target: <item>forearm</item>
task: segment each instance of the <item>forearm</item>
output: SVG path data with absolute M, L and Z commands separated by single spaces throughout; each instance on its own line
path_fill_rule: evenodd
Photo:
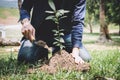
M 21 20 L 21 24 L 24 26 L 26 26 L 30 24 L 30 20 L 27 18 L 25 18 Z
M 86 0 L 80 0 L 78 4 L 75 5 L 75 7 L 72 20 L 73 24 L 72 31 L 72 40 L 73 48 L 76 47 L 74 48 L 78 48 L 82 46 L 82 38 L 84 23 L 85 12 L 86 4 Z
M 26 18 L 28 18 L 30 21 L 30 13 L 33 6 L 34 0 L 24 0 L 20 9 L 20 21 Z
M 35 37 L 35 31 L 34 27 L 30 24 L 30 13 L 34 3 L 34 0 L 23 0 L 22 7 L 21 5 L 20 12 L 20 19 L 22 26 L 21 32 L 25 38 L 30 40 L 31 41 L 32 41 L 32 37 Z
M 26 39 L 28 39 L 32 42 L 34 39 L 35 41 L 35 30 L 33 26 L 31 24 L 29 19 L 27 18 L 26 18 L 21 21 L 22 27 L 21 31 L 23 35 Z
M 25 10 L 21 8 L 20 11 L 20 21 L 23 21 L 21 20 L 28 18 L 26 19 L 30 20 L 30 14 Z

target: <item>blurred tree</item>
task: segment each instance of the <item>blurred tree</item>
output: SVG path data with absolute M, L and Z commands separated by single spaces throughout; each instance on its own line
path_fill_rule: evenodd
M 119 36 L 120 34 L 120 0 L 109 0 L 111 1 L 107 1 L 106 10 L 107 10 L 106 13 L 107 17 L 105 18 L 107 18 L 107 22 L 110 23 L 116 23 L 114 24 L 119 25 Z
M 87 0 L 87 7 L 86 5 L 88 14 L 87 18 L 87 22 L 90 26 L 91 24 L 91 22 L 92 18 L 90 18 L 94 16 L 95 21 L 99 20 L 100 22 L 100 35 L 98 41 L 103 42 L 110 41 L 111 39 L 110 34 L 109 36 L 109 32 L 108 25 L 111 23 L 116 23 L 114 24 L 119 25 L 119 36 L 120 34 L 120 0 L 108 0 L 110 1 L 106 0 Z
M 87 13 L 85 19 L 85 27 L 88 26 L 90 30 L 90 33 L 93 33 L 92 25 L 93 19 L 92 13 L 91 16 Z
M 111 41 L 111 38 L 109 34 L 108 24 L 110 23 L 107 18 L 108 18 L 110 17 L 106 17 L 109 15 L 105 13 L 108 13 L 108 7 L 107 7 L 110 2 L 111 1 L 99 0 L 87 0 L 87 10 L 90 17 L 93 13 L 94 15 L 94 17 L 95 21 L 99 21 L 100 23 L 100 34 L 98 40 L 98 42 L 106 42 Z M 88 21 L 90 22 L 89 18 Z
M 99 14 L 100 26 L 100 35 L 98 39 L 98 42 L 107 42 L 111 40 L 111 38 L 109 34 L 108 25 L 107 21 L 106 23 L 106 19 L 105 10 L 106 12 L 105 7 L 105 2 L 106 4 L 105 0 L 100 0 L 100 5 L 99 10 L 100 10 Z
M 97 11 L 98 5 L 96 1 L 97 0 L 87 0 L 87 4 L 86 8 L 87 12 L 85 19 L 86 24 L 87 23 L 90 28 L 90 33 L 93 33 L 92 24 L 93 21 L 95 17 L 94 17 L 98 10 Z M 98 18 L 97 17 L 97 19 L 98 19 Z

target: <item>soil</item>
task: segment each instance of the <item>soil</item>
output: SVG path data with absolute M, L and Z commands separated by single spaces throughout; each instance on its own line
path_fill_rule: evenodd
M 60 54 L 60 51 L 56 53 L 54 53 L 56 54 L 52 56 L 49 60 L 49 62 L 43 65 L 37 69 L 30 69 L 26 72 L 30 73 L 34 73 L 35 71 L 39 71 L 37 70 L 43 71 L 47 73 L 53 74 L 57 72 L 59 70 L 67 71 L 70 70 L 74 71 L 72 70 L 77 71 L 84 71 L 85 72 L 89 70 L 90 68 L 90 64 L 88 63 L 80 64 L 76 64 L 74 60 L 74 59 L 71 54 L 70 54 L 64 50 L 62 50 Z

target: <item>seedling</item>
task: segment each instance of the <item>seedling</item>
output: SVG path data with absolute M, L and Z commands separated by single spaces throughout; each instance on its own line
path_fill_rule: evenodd
M 57 10 L 56 11 L 55 3 L 54 5 L 53 0 L 48 0 L 48 3 L 52 10 L 53 11 L 46 11 L 46 13 L 52 14 L 50 16 L 46 17 L 46 20 L 50 20 L 54 21 L 55 24 L 57 24 L 57 29 L 53 30 L 54 34 L 55 32 L 54 36 L 55 42 L 52 43 L 60 48 L 60 53 L 62 49 L 66 47 L 63 45 L 64 41 L 62 37 L 63 35 L 64 37 L 64 32 L 63 34 L 64 29 L 60 29 L 59 21 L 64 18 L 68 16 L 64 16 L 65 13 L 69 13 L 69 11 L 63 9 Z

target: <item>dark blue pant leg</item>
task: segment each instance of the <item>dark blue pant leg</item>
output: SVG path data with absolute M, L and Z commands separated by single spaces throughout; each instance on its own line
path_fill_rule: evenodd
M 63 40 L 64 38 L 65 44 L 64 42 L 65 48 L 65 50 L 70 53 L 72 52 L 72 47 L 71 38 L 71 34 L 66 34 L 68 35 L 64 35 Z
M 32 43 L 28 40 L 26 40 L 26 39 L 22 41 L 22 44 L 18 54 L 18 61 L 21 62 L 29 63 L 36 64 L 34 63 L 41 59 L 45 59 L 46 58 L 47 60 L 48 56 L 48 50 L 42 47 L 40 47 Z

